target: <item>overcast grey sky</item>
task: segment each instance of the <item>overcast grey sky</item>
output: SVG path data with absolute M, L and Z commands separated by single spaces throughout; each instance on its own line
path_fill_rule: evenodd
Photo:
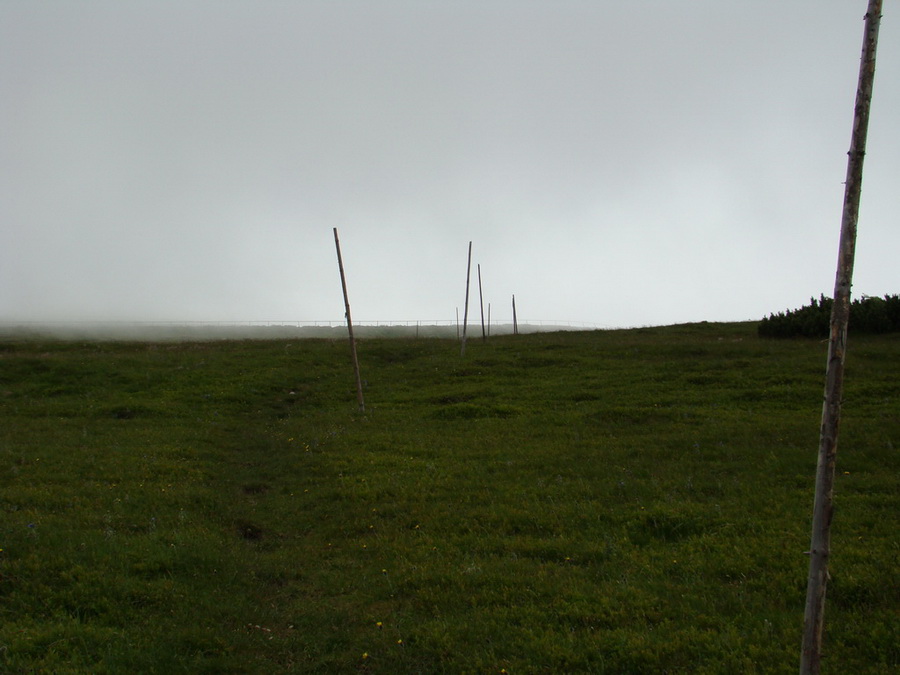
M 471 239 L 494 320 L 509 320 L 514 293 L 520 318 L 587 322 L 616 326 L 755 319 L 832 292 L 866 0 L 837 0 L 427 1 L 136 0 L 49 2 L 0 1 L 0 320 L 339 320 L 344 310 L 331 228 L 338 227 L 355 320 L 452 319 L 464 303 L 467 246 Z M 900 16 L 888 2 L 881 30 L 860 217 L 854 295 L 900 293 Z

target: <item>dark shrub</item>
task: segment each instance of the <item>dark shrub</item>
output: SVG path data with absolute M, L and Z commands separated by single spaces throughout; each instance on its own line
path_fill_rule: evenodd
M 810 304 L 797 309 L 784 312 L 774 313 L 760 321 L 757 331 L 760 337 L 784 338 L 791 337 L 811 337 L 824 339 L 828 337 L 833 299 L 820 295 L 819 301 L 811 297 Z M 895 294 L 882 297 L 864 296 L 851 302 L 850 317 L 850 328 L 853 332 L 874 334 L 900 331 L 900 296 Z

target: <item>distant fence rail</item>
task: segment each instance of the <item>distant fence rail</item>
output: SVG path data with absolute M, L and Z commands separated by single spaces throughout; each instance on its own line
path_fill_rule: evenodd
M 342 320 L 254 320 L 238 321 L 216 320 L 176 321 L 20 321 L 0 320 L 0 339 L 46 337 L 64 339 L 106 339 L 143 341 L 241 339 L 346 338 L 346 322 Z M 459 338 L 462 332 L 462 323 L 451 319 L 429 319 L 425 320 L 354 320 L 355 335 L 359 338 L 392 337 L 414 337 Z M 518 321 L 518 333 L 581 330 L 599 330 L 607 327 L 585 322 L 546 320 Z M 511 322 L 492 322 L 486 329 L 489 336 L 509 335 L 515 331 Z M 481 324 L 469 321 L 467 332 L 473 338 L 481 336 Z
M 195 328 L 214 327 L 229 328 L 252 327 L 295 327 L 299 328 L 316 327 L 334 328 L 346 326 L 346 320 L 335 320 L 177 320 L 67 320 L 27 320 L 23 321 L 7 320 L 0 320 L 0 329 L 55 327 L 63 328 L 104 327 L 182 327 Z M 353 320 L 354 326 L 387 327 L 445 326 L 454 327 L 463 324 L 454 319 L 396 320 Z M 556 320 L 523 320 L 518 322 L 523 325 L 595 329 L 612 328 L 597 323 Z M 508 321 L 493 321 L 491 327 L 513 325 Z M 480 322 L 468 321 L 468 327 L 481 326 Z

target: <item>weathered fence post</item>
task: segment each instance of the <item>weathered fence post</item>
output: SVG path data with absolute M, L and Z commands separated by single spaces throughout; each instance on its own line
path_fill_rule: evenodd
M 483 296 L 482 285 L 481 268 L 479 263 L 477 267 L 478 284 L 479 288 L 480 310 L 483 341 L 486 341 L 487 336 L 485 326 L 485 318 Z
M 470 240 L 468 248 L 467 276 L 466 281 L 466 290 L 464 310 L 461 349 L 461 357 L 465 356 L 467 329 L 467 321 L 469 298 L 470 278 L 472 243 Z
M 360 411 L 364 412 L 365 408 L 355 338 L 354 338 L 348 294 L 337 228 L 333 228 L 335 244 L 336 248 L 342 287 L 345 306 L 345 313 L 348 329 L 352 360 L 355 373 L 357 396 Z
M 513 334 L 518 336 L 518 328 L 516 310 L 515 296 L 513 293 L 512 300 L 513 327 Z
M 830 529 L 833 513 L 833 497 L 838 431 L 840 418 L 850 305 L 850 298 L 863 167 L 870 106 L 874 80 L 876 48 L 883 0 L 870 0 L 865 18 L 864 37 L 848 163 L 831 321 L 824 398 L 817 465 L 808 580 L 804 620 L 800 674 L 815 675 L 820 673 L 824 611 L 830 549 Z

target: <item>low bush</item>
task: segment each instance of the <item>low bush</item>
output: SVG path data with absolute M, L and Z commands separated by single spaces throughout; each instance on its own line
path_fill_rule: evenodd
M 776 338 L 799 337 L 828 338 L 833 299 L 820 294 L 819 301 L 812 297 L 809 304 L 798 309 L 775 313 L 761 320 L 758 326 L 758 336 Z M 895 294 L 882 297 L 867 296 L 851 301 L 849 328 L 855 333 L 882 334 L 900 331 L 900 296 Z

